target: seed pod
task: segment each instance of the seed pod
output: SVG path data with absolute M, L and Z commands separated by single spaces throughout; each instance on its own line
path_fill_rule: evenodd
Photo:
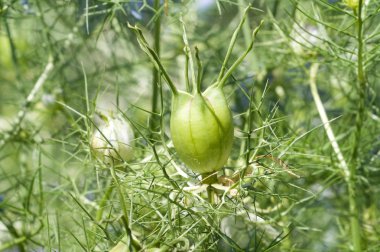
M 236 214 L 227 216 L 221 219 L 220 225 L 220 229 L 221 233 L 225 235 L 231 239 L 233 243 L 230 242 L 225 239 L 220 239 L 218 243 L 218 251 L 230 251 L 234 249 L 236 245 L 240 247 L 240 250 L 248 251 L 250 247 L 251 248 L 255 247 L 257 241 L 254 237 L 262 237 L 259 242 L 263 244 L 270 244 L 273 240 L 277 239 L 280 234 L 280 232 L 271 225 L 267 223 L 264 219 L 252 213 L 243 212 Z
M 183 92 L 179 92 L 177 96 L 173 96 L 170 126 L 172 140 L 175 148 L 179 156 L 184 163 L 195 172 L 202 173 L 208 173 L 219 170 L 226 162 L 231 151 L 233 139 L 233 129 L 232 116 L 226 100 L 221 88 L 212 86 L 202 94 L 200 92 L 193 95 Z
M 92 137 L 91 142 L 91 146 L 97 156 L 109 164 L 113 160 L 128 160 L 132 159 L 133 155 L 132 140 L 134 139 L 134 135 L 130 124 L 120 117 L 114 118 L 108 118 L 104 119 L 103 124 L 98 127 L 95 131 Z
M 245 9 L 243 17 L 232 36 L 228 50 L 215 84 L 209 87 L 205 92 L 201 93 L 202 68 L 200 60 L 196 52 L 198 67 L 198 78 L 196 79 L 191 55 L 185 30 L 184 31 L 185 52 L 188 52 L 187 58 L 190 62 L 190 69 L 192 73 L 193 93 L 178 91 L 155 51 L 150 47 L 143 35 L 141 29 L 128 25 L 136 33 L 139 44 L 142 49 L 150 58 L 157 69 L 161 71 L 163 76 L 172 92 L 173 97 L 172 102 L 172 111 L 170 123 L 171 136 L 173 141 L 174 146 L 179 156 L 184 163 L 195 172 L 201 173 L 206 178 L 210 172 L 219 170 L 226 162 L 231 151 L 233 139 L 233 130 L 232 115 L 222 90 L 223 86 L 236 67 L 241 63 L 253 47 L 254 39 L 263 22 L 252 32 L 252 39 L 248 47 L 242 55 L 228 68 L 227 63 L 237 38 L 237 34 L 241 30 L 250 6 Z M 186 68 L 186 79 L 188 80 L 187 72 Z

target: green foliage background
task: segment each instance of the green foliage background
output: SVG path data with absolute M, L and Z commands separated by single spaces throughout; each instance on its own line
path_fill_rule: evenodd
M 379 74 L 380 64 L 380 0 L 358 1 L 359 7 L 352 9 L 344 1 L 324 0 L 155 1 L 131 1 L 59 0 L 29 1 L 1 0 L 0 8 L 0 251 L 108 251 L 118 245 L 124 250 L 186 251 L 379 251 L 380 223 L 380 96 Z M 229 80 L 224 90 L 234 115 L 235 133 L 234 147 L 229 161 L 219 174 L 219 178 L 234 177 L 233 193 L 219 191 L 219 201 L 210 203 L 205 192 L 197 193 L 186 188 L 200 184 L 199 177 L 188 169 L 178 158 L 170 140 L 169 123 L 171 94 L 164 81 L 160 82 L 161 92 L 153 96 L 153 66 L 137 44 L 136 37 L 127 24 L 138 24 L 151 45 L 159 45 L 161 61 L 169 71 L 178 88 L 185 89 L 185 60 L 181 17 L 185 23 L 190 46 L 198 46 L 204 68 L 203 89 L 215 80 L 224 58 L 231 36 L 249 2 L 252 8 L 231 56 L 235 59 L 246 49 L 252 31 L 264 19 L 264 24 L 257 36 L 253 50 Z M 90 139 L 101 114 L 121 114 L 133 124 L 135 133 L 135 156 L 133 160 L 107 164 L 91 155 Z M 311 89 L 314 82 L 341 152 L 351 175 L 346 176 L 322 122 Z M 152 107 L 155 96 L 158 104 Z

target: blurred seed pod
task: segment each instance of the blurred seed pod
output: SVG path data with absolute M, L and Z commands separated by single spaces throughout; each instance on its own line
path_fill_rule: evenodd
M 91 146 L 94 151 L 95 155 L 107 163 L 111 163 L 111 162 L 116 160 L 120 161 L 127 160 L 131 160 L 133 157 L 133 146 L 134 134 L 131 125 L 121 117 L 102 117 L 102 123 L 95 130 L 92 137 L 91 142 Z
M 225 216 L 221 221 L 220 228 L 221 232 L 231 239 L 231 241 L 226 241 L 222 239 L 219 241 L 218 246 L 219 251 L 225 252 L 230 251 L 236 251 L 236 247 L 242 249 L 246 251 L 254 251 L 254 247 L 258 248 L 258 242 L 263 243 L 269 243 L 278 238 L 280 233 L 270 225 L 266 223 L 263 219 L 258 216 L 251 213 L 242 213 L 244 214 Z M 265 233 L 265 238 L 261 237 Z

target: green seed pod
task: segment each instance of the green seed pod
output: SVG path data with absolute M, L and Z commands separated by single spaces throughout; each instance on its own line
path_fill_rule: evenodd
M 162 74 L 172 92 L 173 97 L 172 102 L 172 111 L 170 123 L 171 136 L 177 153 L 182 161 L 195 172 L 207 175 L 222 168 L 226 162 L 232 149 L 233 137 L 233 128 L 232 115 L 222 90 L 223 86 L 236 67 L 241 63 L 253 47 L 254 39 L 263 22 L 252 32 L 252 40 L 243 54 L 237 58 L 230 68 L 226 67 L 237 37 L 238 32 L 240 31 L 245 20 L 250 6 L 245 9 L 244 14 L 238 26 L 232 36 L 228 50 L 215 84 L 202 93 L 200 92 L 202 77 L 202 66 L 199 57 L 197 48 L 195 48 L 198 67 L 198 75 L 196 79 L 191 53 L 184 26 L 184 36 L 186 59 L 189 60 L 193 83 L 192 88 L 193 94 L 177 90 L 168 73 L 163 66 L 157 54 L 149 45 L 143 35 L 141 29 L 128 25 L 136 33 L 139 44 L 143 51 L 148 55 L 155 66 Z M 186 68 L 185 72 L 188 83 L 189 78 Z M 189 85 L 187 86 L 189 92 Z
M 356 10 L 359 6 L 359 0 L 345 0 L 344 3 L 349 7 L 354 10 Z
M 173 141 L 174 146 L 179 156 L 184 163 L 195 172 L 202 173 L 208 173 L 219 170 L 226 162 L 231 151 L 233 139 L 233 128 L 232 115 L 224 95 L 220 87 L 212 86 L 202 94 L 196 93 L 194 96 L 184 92 L 180 92 L 173 97 L 172 106 L 172 111 L 170 123 L 171 136 Z

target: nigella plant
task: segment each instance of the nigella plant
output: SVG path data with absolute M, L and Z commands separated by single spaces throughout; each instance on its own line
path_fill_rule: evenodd
M 190 65 L 193 75 L 192 92 L 178 91 L 154 50 L 149 46 L 144 37 L 141 30 L 135 26 L 129 26 L 136 34 L 139 43 L 144 52 L 148 55 L 154 64 L 162 73 L 172 92 L 172 107 L 170 123 L 170 130 L 173 143 L 179 157 L 192 171 L 202 174 L 202 177 L 206 177 L 222 168 L 227 161 L 231 151 L 233 140 L 233 128 L 232 114 L 223 91 L 223 87 L 229 77 L 236 68 L 244 59 L 251 50 L 253 46 L 254 39 L 261 25 L 253 31 L 251 41 L 245 52 L 227 70 L 227 64 L 238 35 L 246 18 L 247 13 L 250 7 L 247 7 L 244 15 L 233 35 L 225 58 L 219 74 L 215 82 L 202 92 L 201 87 L 201 80 L 202 68 L 197 49 L 196 54 L 198 66 L 198 75 L 196 80 L 195 77 L 190 49 L 186 47 L 190 61 Z M 187 39 L 185 34 L 185 44 Z

